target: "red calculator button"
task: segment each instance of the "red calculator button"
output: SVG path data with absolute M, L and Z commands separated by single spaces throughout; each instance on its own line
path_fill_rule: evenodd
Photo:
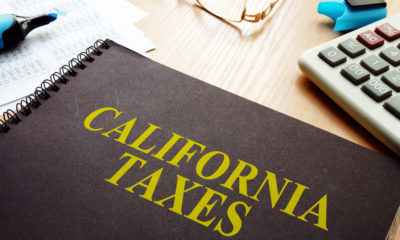
M 400 30 L 397 29 L 388 23 L 386 23 L 382 25 L 377 27 L 375 30 L 375 32 L 376 32 L 386 39 L 386 40 L 391 41 L 395 40 L 400 37 Z
M 366 46 L 370 49 L 374 49 L 383 45 L 385 40 L 378 35 L 370 30 L 367 31 L 362 33 L 357 36 L 357 40 L 364 44 Z

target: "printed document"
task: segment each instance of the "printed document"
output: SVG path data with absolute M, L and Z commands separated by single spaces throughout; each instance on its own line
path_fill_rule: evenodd
M 34 92 L 35 88 L 63 65 L 93 44 L 96 40 L 109 38 L 135 51 L 145 55 L 146 51 L 153 49 L 154 45 L 147 39 L 141 31 L 134 27 L 133 23 L 145 17 L 147 14 L 124 0 L 114 0 L 110 1 L 104 0 L 2 0 L 0 14 L 14 14 L 24 16 L 34 16 L 53 12 L 58 14 L 58 19 L 54 22 L 32 31 L 22 43 L 10 51 L 0 52 L 0 113 L 9 108 L 14 110 L 16 101 Z

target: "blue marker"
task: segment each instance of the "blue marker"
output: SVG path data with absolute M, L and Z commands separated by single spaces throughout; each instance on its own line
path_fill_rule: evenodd
M 10 14 L 0 15 L 0 50 L 6 49 L 11 47 L 17 44 L 22 41 L 26 38 L 27 34 L 36 28 L 49 24 L 57 19 L 57 14 L 53 13 L 49 14 L 31 18 L 18 16 Z
M 334 29 L 334 31 L 344 31 L 356 29 L 362 27 L 379 20 L 385 18 L 387 14 L 386 3 L 384 0 L 331 0 L 320 2 L 318 6 L 318 13 L 326 15 L 332 19 L 336 22 Z

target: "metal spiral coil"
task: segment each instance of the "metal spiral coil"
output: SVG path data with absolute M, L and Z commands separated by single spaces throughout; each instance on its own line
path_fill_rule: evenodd
M 60 88 L 57 83 L 67 84 L 70 79 L 74 77 L 79 73 L 73 69 L 86 69 L 86 62 L 91 63 L 96 60 L 94 56 L 99 56 L 103 53 L 102 49 L 108 49 L 110 46 L 105 41 L 100 39 L 95 42 L 92 46 L 88 47 L 85 51 L 78 54 L 76 58 L 71 59 L 67 64 L 62 66 L 58 71 L 50 75 L 49 79 L 44 80 L 35 90 L 35 91 L 16 104 L 16 111 L 9 109 L 2 114 L 3 119 L 0 118 L 0 132 L 7 132 L 11 130 L 10 123 L 17 124 L 23 120 L 17 115 L 28 116 L 32 112 L 32 108 L 39 108 L 41 104 L 41 100 L 48 100 L 51 96 L 48 91 L 57 92 Z

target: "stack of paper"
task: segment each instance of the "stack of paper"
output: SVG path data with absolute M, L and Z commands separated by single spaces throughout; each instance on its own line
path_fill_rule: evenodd
M 93 44 L 96 40 L 109 38 L 130 48 L 135 51 L 145 55 L 146 51 L 154 49 L 154 45 L 133 24 L 146 16 L 148 14 L 123 0 L 38 0 L 34 1 L 28 0 L 2 0 L 1 14 L 14 14 L 24 16 L 33 16 L 53 12 L 58 13 L 58 18 L 55 22 L 35 30 L 29 34 L 26 40 L 13 50 L 0 53 L 0 114 L 8 109 L 15 110 L 15 104 L 22 98 L 34 92 L 35 88 L 63 65 Z

